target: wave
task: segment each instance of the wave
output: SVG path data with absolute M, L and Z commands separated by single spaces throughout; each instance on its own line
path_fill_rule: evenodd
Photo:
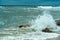
M 18 9 L 20 13 L 20 8 L 22 11 L 23 12 L 23 10 L 26 11 L 24 12 L 25 13 L 25 12 L 29 12 L 30 13 L 31 12 L 33 14 L 33 12 L 34 12 L 34 16 L 33 15 L 32 16 L 30 15 L 30 16 L 26 16 L 28 18 L 30 17 L 31 18 L 31 17 L 36 17 L 34 19 L 32 18 L 32 20 L 27 20 L 27 21 L 30 21 L 29 24 L 31 24 L 31 26 L 27 28 L 18 28 L 16 27 L 16 28 L 14 28 L 14 25 L 16 26 L 16 24 L 19 24 L 20 22 L 19 21 L 21 20 L 18 21 L 17 23 L 14 23 L 15 22 L 14 20 L 16 20 L 20 18 L 20 19 L 23 18 L 21 22 L 23 22 L 25 19 L 24 19 L 24 15 L 23 16 L 14 16 L 12 17 L 10 16 L 11 19 L 8 20 L 8 22 L 7 22 L 8 25 L 5 25 L 8 26 L 9 25 L 10 26 L 10 28 L 6 28 L 6 29 L 4 29 L 4 30 L 0 31 L 0 34 L 1 36 L 0 36 L 0 40 L 46 40 L 47 38 L 56 38 L 57 37 L 60 36 L 60 34 L 57 34 L 57 32 L 59 32 L 60 31 L 60 27 L 57 26 L 55 21 L 52 15 L 50 14 L 50 10 L 52 10 L 52 11 L 60 11 L 60 7 L 52 7 L 52 6 L 38 6 L 34 8 L 29 8 L 29 7 L 21 7 L 19 6 L 19 7 L 9 7 L 7 6 L 6 8 L 4 6 L 3 7 L 1 6 L 0 8 L 1 8 L 0 10 L 3 9 L 5 11 L 5 9 L 8 9 L 10 12 L 11 10 L 15 12 L 17 10 L 18 13 Z M 45 29 L 46 27 L 48 28 L 54 32 L 56 32 L 56 33 L 45 33 L 45 32 L 42 32 L 43 29 Z M 35 16 L 35 11 L 39 11 L 40 12 L 40 10 L 42 10 L 41 16 L 39 12 L 39 15 L 37 15 Z M 4 25 L 4 22 L 2 23 L 2 22 L 0 24 Z M 33 28 L 35 31 L 32 30 Z M 32 11 L 32 10 L 35 10 L 35 11 Z M 11 22 L 8 24 L 8 22 Z M 9 21 L 9 20 L 11 20 L 11 21 Z M 6 11 L 6 12 L 8 12 Z M 11 15 L 13 15 L 11 14 Z M 56 19 L 56 20 L 58 20 Z M 12 23 L 10 24 L 10 23 Z M 47 36 L 47 35 L 49 35 Z M 4 8 L 3 8 L 4 7 Z M 23 10 L 22 10 L 23 9 Z M 28 11 L 27 11 L 28 10 Z M 15 14 L 15 13 L 14 13 Z M 27 13 L 26 14 L 27 14 Z M 54 13 L 55 14 L 55 13 Z M 29 14 L 28 14 L 29 15 Z M 60 16 L 60 15 L 59 16 Z M 12 20 L 11 20 L 12 19 Z M 14 21 L 14 22 L 13 21 Z M 12 22 L 13 22 L 13 23 Z M 19 22 L 19 23 L 18 22 Z M 14 24 L 13 23 L 14 23 Z

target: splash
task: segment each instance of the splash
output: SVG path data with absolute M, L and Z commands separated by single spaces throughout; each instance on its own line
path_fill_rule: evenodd
M 9 28 L 5 30 L 5 29 L 2 31 L 2 33 L 0 32 L 2 36 L 0 36 L 0 40 L 46 40 L 48 38 L 48 39 L 54 38 L 55 39 L 56 37 L 60 36 L 59 34 L 56 33 L 44 33 L 44 32 L 41 32 L 42 29 L 45 29 L 46 27 L 49 28 L 50 30 L 52 30 L 52 31 L 56 31 L 56 30 L 58 31 L 57 25 L 56 25 L 55 21 L 49 11 L 45 9 L 45 10 L 42 12 L 42 15 L 38 15 L 35 20 L 35 19 L 30 22 L 31 23 L 31 28 L 30 27 L 25 29 L 22 29 L 22 30 L 20 28 L 15 28 L 13 27 L 13 28 Z M 34 31 L 34 32 L 31 30 L 31 28 L 34 28 L 36 31 Z M 59 29 L 60 30 L 60 28 Z M 38 32 L 38 31 L 40 31 Z M 4 34 L 3 34 L 4 33 Z
M 42 30 L 46 28 L 48 28 L 53 31 L 58 31 L 58 29 L 55 21 L 49 11 L 45 10 L 45 12 L 44 10 L 42 14 L 44 15 L 39 15 L 35 18 L 37 19 L 35 19 L 30 22 L 31 24 L 31 28 L 35 29 L 37 31 L 33 32 L 32 30 L 32 33 L 28 33 L 27 35 L 21 36 L 22 37 L 21 40 L 25 40 L 26 37 L 26 40 L 28 39 L 29 40 L 46 40 L 48 37 L 48 39 L 51 38 L 56 38 L 60 35 L 56 33 L 45 33 L 40 30 Z M 29 27 L 29 29 L 30 29 L 30 28 Z M 47 37 L 47 35 L 48 35 L 48 36 Z
M 44 10 L 42 14 L 44 15 L 38 15 L 38 17 L 36 19 L 32 20 L 31 24 L 33 25 L 31 27 L 36 29 L 37 31 L 41 31 L 43 29 L 48 28 L 53 31 L 56 31 L 57 30 L 57 26 L 55 21 L 49 11 L 46 10 L 45 12 Z

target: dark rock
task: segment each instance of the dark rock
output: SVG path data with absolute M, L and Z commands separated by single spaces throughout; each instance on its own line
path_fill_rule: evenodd
M 53 32 L 47 28 L 46 28 L 41 31 L 43 32 Z
M 59 26 L 60 26 L 60 22 L 55 23 Z
M 23 24 L 18 27 L 20 28 L 24 27 L 25 28 L 31 26 L 27 24 Z
M 57 25 L 60 26 L 60 22 L 57 22 Z
M 56 23 L 59 27 L 60 25 L 60 20 L 57 20 Z

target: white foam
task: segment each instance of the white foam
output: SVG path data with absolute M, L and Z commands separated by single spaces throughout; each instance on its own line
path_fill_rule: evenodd
M 37 8 L 47 9 L 51 9 L 53 7 L 51 6 L 38 6 Z
M 54 19 L 53 19 L 52 15 L 50 15 L 50 12 L 48 11 L 47 10 L 43 11 L 43 13 L 42 13 L 43 15 L 39 15 L 36 17 L 36 19 L 34 19 L 31 23 L 32 25 L 31 28 L 35 29 L 36 30 L 36 32 L 34 32 L 33 31 L 29 33 L 27 32 L 27 34 L 22 34 L 22 35 L 21 34 L 20 35 L 19 34 L 18 35 L 14 35 L 12 34 L 12 36 L 9 35 L 7 36 L 0 37 L 0 40 L 46 40 L 47 38 L 55 38 L 57 37 L 60 36 L 59 34 L 56 34 L 56 33 L 45 33 L 40 30 L 45 29 L 46 27 L 49 28 L 50 30 L 52 30 L 52 31 L 60 31 L 60 28 L 57 28 L 57 26 Z M 20 32 L 19 29 L 18 30 L 14 28 L 12 29 L 11 27 L 10 29 L 4 29 L 5 31 L 3 33 L 6 33 L 7 34 L 7 33 L 10 34 L 10 32 L 9 32 L 10 30 L 17 30 L 17 33 Z M 46 9 L 46 7 L 41 7 L 41 8 Z M 52 7 L 49 8 L 48 6 L 47 9 L 51 9 Z M 6 32 L 7 30 L 9 30 L 8 32 Z M 4 23 L 1 22 L 3 25 Z M 16 31 L 13 31 L 13 32 L 16 32 Z M 29 28 L 29 29 L 31 29 Z M 28 29 L 28 28 L 27 28 Z M 19 35 L 19 36 L 18 35 Z
M 36 19 L 31 22 L 32 23 L 32 27 L 36 29 L 37 30 L 41 30 L 47 28 L 47 27 L 52 29 L 56 29 L 57 27 L 57 26 L 54 19 L 53 18 L 49 13 L 48 11 L 45 11 L 44 10 L 43 15 L 38 15 L 38 17 Z
M 60 34 L 52 33 L 45 33 L 41 32 L 43 33 L 38 32 L 35 32 L 31 33 L 25 35 L 15 36 L 10 36 L 0 37 L 0 40 L 46 40 L 48 38 L 55 38 Z

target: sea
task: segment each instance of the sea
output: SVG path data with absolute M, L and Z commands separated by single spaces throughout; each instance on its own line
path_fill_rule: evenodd
M 60 27 L 57 25 L 56 24 L 56 20 L 60 20 L 60 6 L 0 6 L 0 40 L 58 40 L 60 39 L 55 39 L 60 36 L 60 32 L 59 34 L 60 31 Z M 53 31 L 49 33 L 47 32 L 42 32 L 43 28 L 44 30 L 46 28 L 50 28 L 49 29 Z M 27 27 L 21 27 L 23 28 L 18 27 L 21 25 L 31 25 Z

